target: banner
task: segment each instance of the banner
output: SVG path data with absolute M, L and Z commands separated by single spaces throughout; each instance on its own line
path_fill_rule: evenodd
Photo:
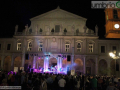
M 18 72 L 18 67 L 14 67 L 14 72 Z
M 24 67 L 20 67 L 20 70 L 24 71 Z
M 71 70 L 71 75 L 75 75 L 75 70 Z

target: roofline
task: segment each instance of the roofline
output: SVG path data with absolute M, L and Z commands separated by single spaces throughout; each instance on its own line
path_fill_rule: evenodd
M 57 11 L 60 10 L 64 12 L 68 12 L 68 11 L 63 10 L 63 9 L 58 8 L 47 12 L 34 17 L 29 20 L 32 21 L 32 20 L 41 16 L 41 17 L 45 15 L 46 14 L 48 14 L 57 10 Z M 69 13 L 77 17 L 85 20 L 86 22 L 87 19 L 78 15 L 77 15 L 73 13 L 70 12 Z

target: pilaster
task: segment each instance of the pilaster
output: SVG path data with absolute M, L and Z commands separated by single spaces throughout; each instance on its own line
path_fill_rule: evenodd
M 86 74 L 86 57 L 84 56 L 83 62 L 84 60 L 83 67 L 83 74 Z
M 95 74 L 98 75 L 98 57 L 96 57 L 95 64 L 96 70 Z

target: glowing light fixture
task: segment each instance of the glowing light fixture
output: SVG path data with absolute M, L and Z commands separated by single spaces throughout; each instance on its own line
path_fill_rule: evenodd
M 119 24 L 115 24 L 114 27 L 117 29 L 120 27 Z

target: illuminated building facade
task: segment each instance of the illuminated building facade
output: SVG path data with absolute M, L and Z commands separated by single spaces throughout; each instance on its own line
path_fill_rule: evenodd
M 114 74 L 115 69 L 109 67 L 114 67 L 115 63 L 114 60 L 109 57 L 108 53 L 113 50 L 115 50 L 120 51 L 120 42 L 117 40 L 99 40 L 98 33 L 98 28 L 99 27 L 95 26 L 95 31 L 92 30 L 86 27 L 86 21 L 87 19 L 77 15 L 71 13 L 61 9 L 59 7 L 56 9 L 48 12 L 30 19 L 31 21 L 31 26 L 26 25 L 24 30 L 22 32 L 18 32 L 18 25 L 15 26 L 15 33 L 13 37 L 14 38 L 1 38 L 0 41 L 0 64 L 2 69 L 6 71 L 9 71 L 14 69 L 14 67 L 18 67 L 20 69 L 21 66 L 27 68 L 25 67 L 35 68 L 35 69 L 39 68 L 39 66 L 44 68 L 44 71 L 48 71 L 48 68 L 56 65 L 58 69 L 57 72 L 59 72 L 61 68 L 62 69 L 70 68 L 70 70 L 73 69 L 77 72 L 81 72 L 83 74 L 90 74 L 95 75 L 102 74 L 106 74 L 110 75 Z M 118 66 L 120 63 L 118 60 L 117 62 Z M 108 71 L 112 71 L 111 73 Z

